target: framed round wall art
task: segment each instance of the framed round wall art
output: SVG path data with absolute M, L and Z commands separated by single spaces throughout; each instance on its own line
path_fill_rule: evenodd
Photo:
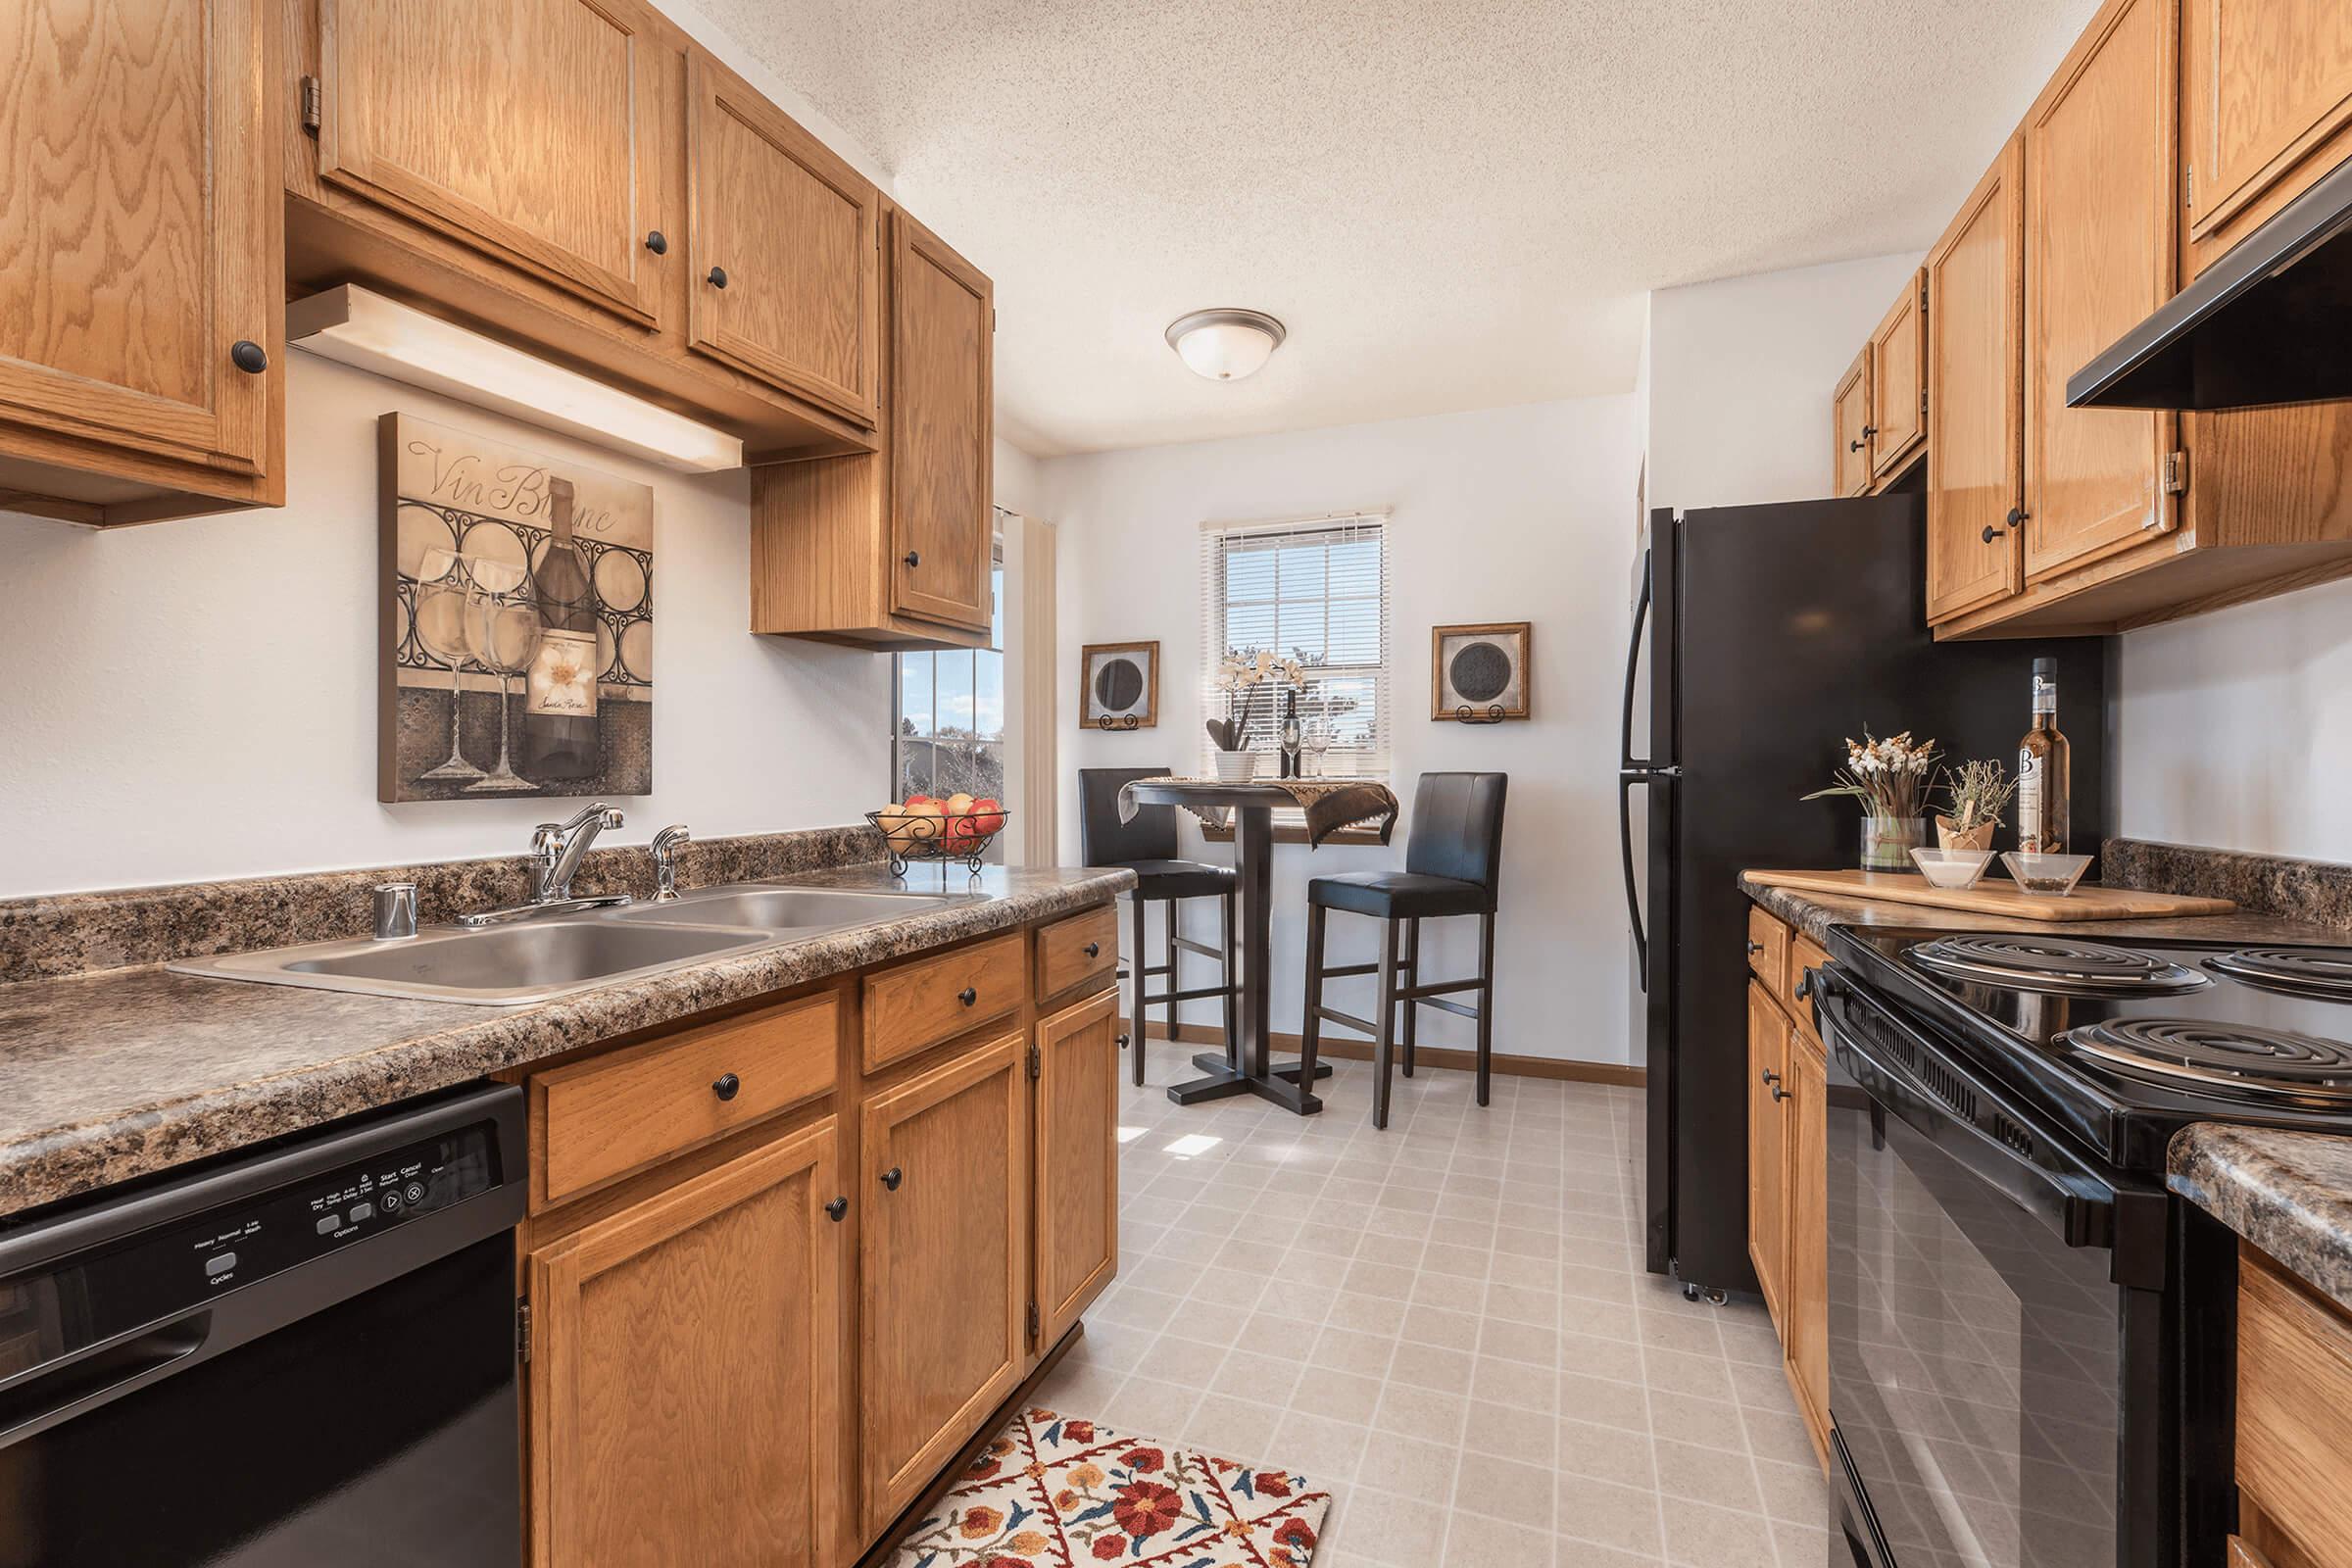
M 1082 649 L 1080 719 L 1083 728 L 1111 731 L 1156 727 L 1159 643 L 1152 642 L 1086 646 Z
M 1531 622 L 1436 626 L 1433 630 L 1432 680 L 1432 720 L 1479 723 L 1528 719 L 1531 707 Z

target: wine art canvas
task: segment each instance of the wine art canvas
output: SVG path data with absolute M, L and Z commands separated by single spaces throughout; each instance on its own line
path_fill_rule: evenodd
M 651 487 L 402 414 L 386 414 L 379 422 L 379 800 L 391 803 L 542 797 L 641 795 L 651 792 L 655 501 Z

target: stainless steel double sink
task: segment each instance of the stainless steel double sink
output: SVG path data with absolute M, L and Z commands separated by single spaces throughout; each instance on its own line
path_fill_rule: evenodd
M 956 901 L 936 895 L 803 888 L 774 884 L 740 884 L 686 892 L 673 901 L 637 903 L 585 914 L 553 915 L 475 929 L 441 925 L 398 941 L 348 940 L 178 961 L 168 968 L 184 974 L 401 998 L 488 1005 L 533 1004 L 601 985 L 652 977 L 693 964 L 940 908 Z

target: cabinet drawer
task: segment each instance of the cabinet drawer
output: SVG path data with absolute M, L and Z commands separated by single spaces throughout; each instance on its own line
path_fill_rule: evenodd
M 839 999 L 827 994 L 746 1014 L 531 1077 L 530 1082 L 540 1178 L 537 1201 L 552 1204 L 830 1091 L 835 1085 L 840 1017 Z
M 1787 995 L 1787 964 L 1790 930 L 1781 921 L 1759 907 L 1750 906 L 1746 942 L 1748 966 L 1774 999 L 1785 999 Z
M 869 976 L 863 982 L 862 1065 L 870 1072 L 1007 1013 L 1020 1005 L 1023 983 L 1022 935 L 1014 933 Z
M 2343 1484 L 2342 1455 L 2352 1452 L 2352 1322 L 2316 1298 L 2256 1249 L 2241 1246 L 2238 1306 L 2236 1475 L 2242 1493 L 2258 1501 L 2262 1515 L 2307 1552 L 2313 1568 L 2344 1568 L 2352 1563 L 2352 1502 Z
M 1809 991 L 1801 997 L 1798 993 L 1805 985 L 1807 970 L 1820 968 L 1830 960 L 1826 950 L 1808 936 L 1791 933 L 1784 982 L 1778 995 L 1802 1032 L 1818 1047 L 1821 1043 L 1815 1023 Z
M 1053 997 L 1087 980 L 1115 972 L 1117 954 L 1117 906 L 1108 904 L 1065 918 L 1039 930 L 1036 962 L 1036 995 L 1041 999 Z

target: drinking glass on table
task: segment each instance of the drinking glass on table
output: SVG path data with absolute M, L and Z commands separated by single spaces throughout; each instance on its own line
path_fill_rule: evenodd
M 472 564 L 473 586 L 466 624 L 474 659 L 499 676 L 500 750 L 496 768 L 466 788 L 468 793 L 532 791 L 538 786 L 514 772 L 511 764 L 510 678 L 530 669 L 541 640 L 539 606 L 524 584 L 524 568 L 516 564 L 476 559 Z

